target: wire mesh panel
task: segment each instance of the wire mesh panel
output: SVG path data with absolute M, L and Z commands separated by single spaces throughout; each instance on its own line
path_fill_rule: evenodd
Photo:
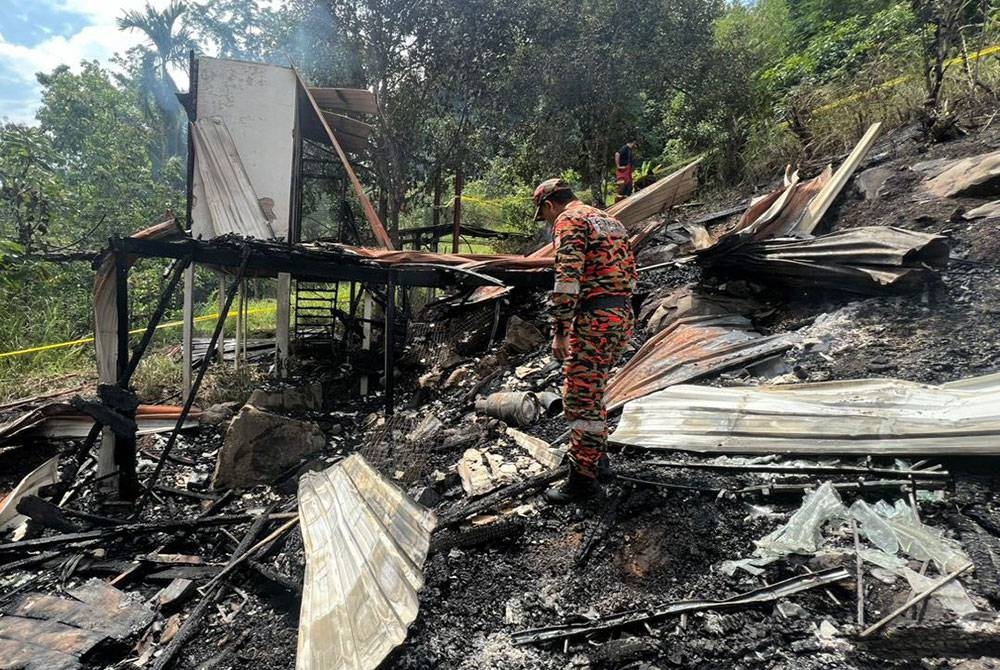
M 442 424 L 433 414 L 398 413 L 380 421 L 369 430 L 363 445 L 359 451 L 369 463 L 385 476 L 397 482 L 412 483 L 421 477 L 428 465 L 426 450 L 429 438 L 441 429 Z

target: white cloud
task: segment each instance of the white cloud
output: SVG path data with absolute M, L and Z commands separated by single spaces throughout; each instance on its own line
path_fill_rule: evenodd
M 69 37 L 57 36 L 51 37 L 32 47 L 7 42 L 0 34 L 0 70 L 7 79 L 13 76 L 16 95 L 12 96 L 9 83 L 4 99 L 0 99 L 0 118 L 31 123 L 40 101 L 40 88 L 34 75 L 38 72 L 49 72 L 64 63 L 77 71 L 82 60 L 97 60 L 105 65 L 116 53 L 121 53 L 143 41 L 143 34 L 138 31 L 120 31 L 115 21 L 126 9 L 142 9 L 146 4 L 146 0 L 120 0 L 116 2 L 88 0 L 56 0 L 49 3 L 57 14 L 61 10 L 83 15 L 89 19 L 89 24 Z M 186 71 L 172 72 L 182 89 L 186 86 Z M 154 0 L 150 4 L 157 8 L 166 6 L 169 0 Z

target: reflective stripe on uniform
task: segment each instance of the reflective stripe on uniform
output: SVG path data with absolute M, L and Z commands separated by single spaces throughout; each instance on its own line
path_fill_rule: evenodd
M 572 294 L 580 294 L 580 283 L 577 281 L 556 281 L 554 285 L 553 292 L 557 293 Z
M 578 430 L 583 432 L 604 434 L 606 427 L 605 422 L 601 421 L 578 419 L 570 422 L 569 426 L 571 430 Z

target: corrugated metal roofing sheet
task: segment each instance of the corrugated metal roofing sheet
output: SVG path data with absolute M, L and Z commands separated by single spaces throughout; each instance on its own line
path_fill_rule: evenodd
M 94 424 L 94 418 L 83 414 L 68 403 L 52 402 L 32 409 L 11 420 L 0 425 L 0 446 L 19 443 L 27 439 L 41 436 L 53 439 L 77 439 L 87 436 Z M 181 410 L 181 406 L 163 405 L 144 405 L 138 407 L 135 418 L 138 428 L 138 436 L 172 431 L 175 426 Z M 182 428 L 186 429 L 197 426 L 201 416 L 201 409 L 192 408 Z
M 306 556 L 306 567 L 296 662 L 297 670 L 374 669 L 391 650 L 405 640 L 408 626 L 416 619 L 419 605 L 417 592 L 423 585 L 422 566 L 428 552 L 431 532 L 437 522 L 434 513 L 413 502 L 398 488 L 378 474 L 360 455 L 356 454 L 322 472 L 303 475 L 299 488 L 299 505 Z
M 610 439 L 614 442 L 656 449 L 743 454 L 953 455 L 1000 454 L 1000 373 L 940 386 L 933 386 L 892 379 L 872 379 L 775 386 L 723 388 L 682 385 L 669 388 L 626 405 L 618 427 Z
M 735 315 L 709 315 L 680 318 L 649 339 L 621 370 L 613 376 L 607 387 L 605 402 L 609 409 L 617 408 L 628 402 L 672 385 L 692 381 L 709 374 L 744 365 L 774 356 L 790 348 L 800 337 L 795 332 L 764 336 L 752 330 L 748 319 Z
M 192 125 L 192 134 L 196 156 L 196 167 L 203 183 L 212 226 L 216 236 L 231 234 L 258 239 L 275 239 L 275 234 L 260 205 L 258 199 L 240 158 L 238 150 L 224 122 L 219 117 L 196 120 Z
M 703 262 L 727 273 L 751 271 L 758 280 L 801 286 L 830 288 L 861 293 L 883 293 L 887 290 L 904 291 L 920 287 L 934 275 L 936 268 L 946 266 L 950 248 L 945 237 L 890 227 L 876 226 L 850 229 L 810 239 L 779 239 L 747 243 L 728 250 L 722 246 L 702 258 Z

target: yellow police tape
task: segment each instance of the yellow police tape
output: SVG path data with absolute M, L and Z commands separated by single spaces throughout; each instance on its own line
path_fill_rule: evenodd
M 39 346 L 0 354 L 0 358 L 12 357 L 27 354 L 87 344 L 94 341 L 94 336 L 65 342 Z M 276 307 L 264 307 L 247 310 L 247 314 L 276 312 Z M 175 327 L 184 325 L 182 320 L 157 325 L 156 330 Z M 192 321 L 197 322 L 218 319 L 219 314 L 214 314 L 196 317 Z M 131 335 L 145 332 L 145 327 L 128 331 Z M 226 315 L 227 320 L 236 316 L 238 312 L 232 311 Z
M 914 75 L 903 75 L 874 86 L 872 88 L 820 106 L 810 112 L 814 114 L 833 110 L 877 92 L 894 88 L 914 78 Z M 1000 53 L 1000 45 L 994 45 L 968 55 L 953 58 L 944 62 L 945 67 L 959 64 L 965 60 L 972 61 L 991 55 Z

